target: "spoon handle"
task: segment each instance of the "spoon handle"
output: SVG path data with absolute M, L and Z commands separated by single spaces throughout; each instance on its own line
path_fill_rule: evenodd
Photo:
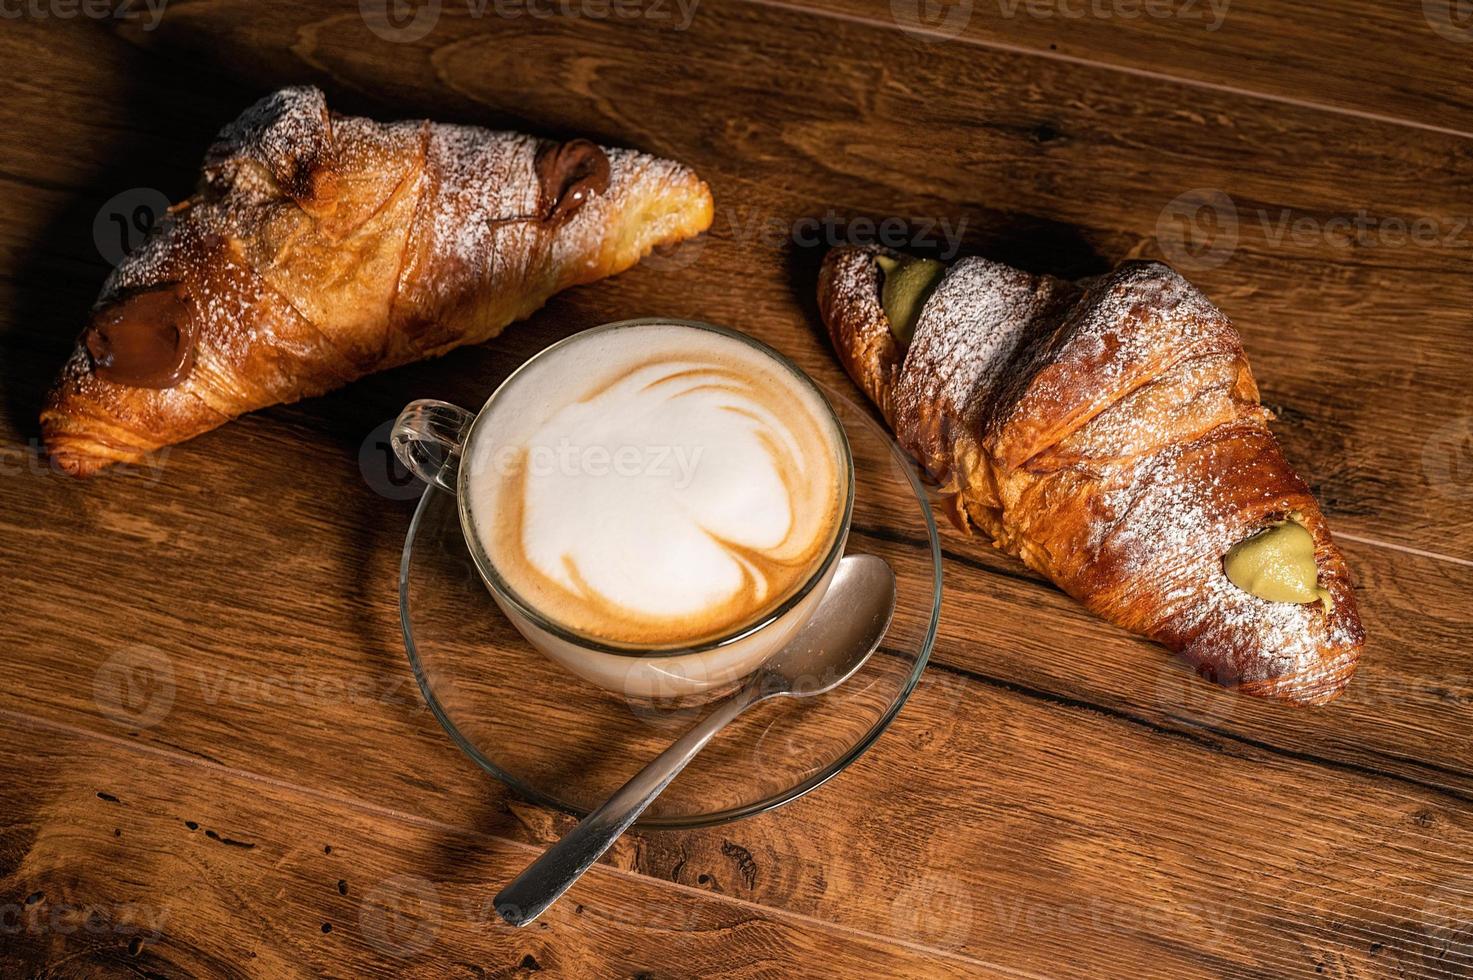
M 748 684 L 672 744 L 559 841 L 555 843 L 496 896 L 494 903 L 497 913 L 509 924 L 522 927 L 536 918 L 582 876 L 717 733 L 761 697 L 761 685 Z

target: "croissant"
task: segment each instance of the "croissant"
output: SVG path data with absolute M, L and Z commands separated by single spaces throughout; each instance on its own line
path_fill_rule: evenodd
M 222 130 L 206 156 L 197 193 L 169 210 L 150 239 L 112 271 L 82 335 L 46 399 L 41 418 L 43 439 L 58 466 L 83 476 L 114 462 L 142 460 L 161 447 L 186 440 L 252 410 L 325 392 L 367 374 L 487 340 L 562 289 L 626 270 L 657 245 L 678 241 L 707 229 L 713 216 L 710 190 L 694 172 L 678 164 L 628 150 L 601 148 L 585 140 L 554 143 L 519 134 L 419 121 L 385 123 L 330 113 L 319 89 L 287 88 L 263 99 Z
M 1026 272 L 977 257 L 946 267 L 874 247 L 841 247 L 827 254 L 819 279 L 819 305 L 838 356 L 893 429 L 898 441 L 937 482 L 943 507 L 961 531 L 979 531 L 1107 621 L 1176 650 L 1204 676 L 1245 693 L 1303 704 L 1321 704 L 1340 694 L 1355 670 L 1364 635 L 1347 566 L 1308 487 L 1287 464 L 1269 428 L 1239 337 L 1225 315 L 1170 267 L 1157 262 L 1129 262 L 1098 278 L 1074 282 Z M 1311 592 L 1286 601 L 1268 580 L 1306 571 Z M 1303 541 L 1297 558 L 1271 549 Z

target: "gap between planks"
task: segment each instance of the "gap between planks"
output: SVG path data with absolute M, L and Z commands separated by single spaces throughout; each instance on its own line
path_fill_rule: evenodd
M 1335 532 L 1334 537 L 1373 547 L 1377 547 L 1465 567 L 1473 567 L 1473 560 L 1379 540 L 1346 533 Z

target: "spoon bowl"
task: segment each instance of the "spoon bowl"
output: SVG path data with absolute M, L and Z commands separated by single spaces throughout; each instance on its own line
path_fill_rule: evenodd
M 760 667 L 749 683 L 762 686 L 761 696 L 750 704 L 776 696 L 806 697 L 827 693 L 846 681 L 863 666 L 888 629 L 895 607 L 895 574 L 884 560 L 868 554 L 844 557 L 815 615 L 770 659 Z M 876 601 L 887 594 L 888 601 Z

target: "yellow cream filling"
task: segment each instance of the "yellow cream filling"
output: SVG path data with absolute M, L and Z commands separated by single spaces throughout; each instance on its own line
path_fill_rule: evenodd
M 946 271 L 945 263 L 935 260 L 907 257 L 897 259 L 879 254 L 875 260 L 883 275 L 881 302 L 892 332 L 899 345 L 908 346 L 913 336 L 916 323 L 927 300 Z
M 1301 522 L 1300 514 L 1291 514 L 1289 518 L 1254 534 L 1233 546 L 1224 558 L 1224 572 L 1234 585 L 1251 594 L 1270 601 L 1294 603 L 1322 602 L 1327 613 L 1333 610 L 1333 600 L 1328 591 L 1319 586 L 1313 537 Z

